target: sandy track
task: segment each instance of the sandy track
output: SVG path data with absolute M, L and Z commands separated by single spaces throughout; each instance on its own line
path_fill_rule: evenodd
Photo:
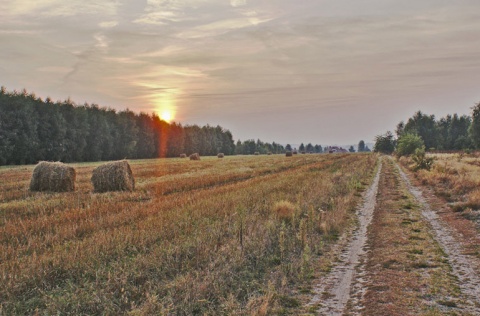
M 414 186 L 406 175 L 395 161 L 395 165 L 398 169 L 402 179 L 410 192 L 415 198 L 422 208 L 422 214 L 431 226 L 434 233 L 434 237 L 448 257 L 448 261 L 453 270 L 453 274 L 458 278 L 461 295 L 463 299 L 462 306 L 458 306 L 464 311 L 476 315 L 480 315 L 480 279 L 478 271 L 475 271 L 475 266 L 469 257 L 463 254 L 463 250 L 458 236 L 447 226 L 442 221 L 434 210 L 432 210 L 429 204 L 424 197 L 421 190 Z
M 320 305 L 318 312 L 319 315 L 341 315 L 343 314 L 348 302 L 352 299 L 358 307 L 359 301 L 364 292 L 365 261 L 367 257 L 366 247 L 367 243 L 367 229 L 372 219 L 376 203 L 376 197 L 378 190 L 378 185 L 382 167 L 381 162 L 372 184 L 369 189 L 365 192 L 362 206 L 357 210 L 358 226 L 351 236 L 340 255 L 340 261 L 314 290 L 315 296 L 310 300 L 309 306 Z

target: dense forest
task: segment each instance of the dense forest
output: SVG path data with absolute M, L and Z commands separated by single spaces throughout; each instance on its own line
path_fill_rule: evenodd
M 230 131 L 221 127 L 189 125 L 185 126 L 175 123 L 168 123 L 160 119 L 156 114 L 136 113 L 128 110 L 120 111 L 91 104 L 78 105 L 69 99 L 55 102 L 48 98 L 44 100 L 25 90 L 8 92 L 3 86 L 0 91 L 0 165 L 23 164 L 32 164 L 41 160 L 69 162 L 100 161 L 128 158 L 133 159 L 167 157 L 177 157 L 182 153 L 190 154 L 196 152 L 203 156 L 214 155 L 220 152 L 226 154 L 283 153 L 286 149 L 278 143 L 266 143 L 259 140 L 234 141 Z M 311 148 L 322 149 L 319 145 L 314 146 L 310 144 Z
M 377 135 L 374 150 L 379 152 L 390 153 L 394 152 L 398 143 L 403 137 L 407 137 L 411 135 L 419 136 L 426 150 L 431 151 L 452 151 L 480 149 L 480 103 L 473 107 L 471 116 L 466 115 L 450 114 L 437 120 L 434 115 L 429 115 L 418 111 L 411 117 L 406 122 L 402 121 L 396 125 L 395 135 L 390 131 L 382 135 Z

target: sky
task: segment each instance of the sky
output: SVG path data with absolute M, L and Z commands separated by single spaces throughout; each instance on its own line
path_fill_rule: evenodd
M 395 129 L 397 123 L 410 117 L 418 110 L 441 117 L 449 113 L 470 114 L 472 106 L 480 101 L 480 0 L 474 0 L 231 0 L 68 0 L 0 0 L 0 84 L 9 91 L 25 89 L 43 98 L 48 96 L 55 100 L 71 99 L 78 104 L 93 103 L 119 110 L 127 109 L 162 115 L 168 111 L 181 124 L 219 125 L 230 130 L 235 139 L 257 139 L 297 144 L 304 142 L 324 145 L 357 144 L 359 140 L 372 141 L 376 135 Z

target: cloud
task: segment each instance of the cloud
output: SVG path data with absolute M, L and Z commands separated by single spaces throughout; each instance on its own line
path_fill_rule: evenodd
M 232 7 L 238 7 L 245 6 L 247 4 L 246 0 L 231 0 L 230 2 Z
M 45 67 L 41 67 L 37 68 L 37 71 L 42 72 L 56 74 L 60 75 L 65 74 L 71 71 L 72 71 L 72 69 L 68 67 L 54 66 L 47 66 Z
M 183 14 L 173 11 L 160 11 L 156 12 L 150 12 L 137 19 L 132 22 L 137 23 L 144 24 L 159 25 L 165 25 L 169 23 L 170 22 L 178 22 L 182 21 Z
M 94 35 L 94 38 L 96 42 L 95 47 L 101 49 L 105 49 L 109 46 L 107 37 L 104 34 L 98 33 Z
M 360 111 L 388 108 L 381 113 L 402 113 L 397 107 L 410 109 L 406 104 L 420 105 L 424 103 L 446 108 L 455 97 L 462 96 L 470 106 L 471 98 L 478 99 L 478 88 L 474 84 L 480 81 L 480 42 L 476 40 L 480 29 L 480 2 L 469 0 L 439 4 L 437 0 L 421 0 L 407 3 L 394 0 L 336 1 L 307 0 L 303 1 L 187 0 L 107 1 L 81 0 L 6 0 L 0 12 L 0 42 L 9 44 L 0 46 L 0 77 L 7 86 L 20 89 L 26 87 L 40 95 L 56 93 L 62 99 L 68 95 L 104 105 L 127 106 L 134 110 L 151 106 L 164 97 L 175 100 L 179 115 L 191 123 L 214 121 L 226 126 L 242 126 L 241 119 L 248 119 L 252 113 L 265 118 L 268 113 L 286 124 L 294 117 L 311 133 L 318 135 L 329 130 L 319 125 L 342 127 L 343 120 L 335 118 L 349 115 L 369 118 Z M 248 129 L 253 137 L 283 139 L 277 124 L 267 123 L 264 130 Z M 247 132 L 239 130 L 237 137 L 244 138 Z
M 258 24 L 267 22 L 272 19 L 246 18 L 237 18 L 233 19 L 226 19 L 203 25 L 181 32 L 176 36 L 183 39 L 192 39 L 217 36 L 224 34 L 232 30 L 240 29 L 254 26 Z
M 101 28 L 112 28 L 118 25 L 118 21 L 104 21 L 106 22 L 100 22 L 99 25 Z
M 103 1 L 89 0 L 72 0 L 68 1 L 56 0 L 17 0 L 15 1 L 6 1 L 6 11 L 9 16 L 21 16 L 30 15 L 47 17 L 58 16 L 73 16 L 82 14 L 99 15 L 115 15 L 119 6 L 122 4 L 117 0 L 107 0 Z

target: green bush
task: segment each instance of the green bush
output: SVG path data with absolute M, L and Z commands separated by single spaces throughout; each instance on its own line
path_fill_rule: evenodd
M 421 147 L 423 148 L 417 148 L 412 156 L 412 159 L 415 164 L 414 167 L 415 170 L 423 169 L 430 170 L 432 166 L 434 161 L 434 157 L 426 157 L 425 151 L 425 147 Z
M 409 156 L 415 154 L 416 150 L 420 149 L 425 147 L 424 142 L 421 137 L 415 134 L 404 134 L 399 138 L 396 150 L 396 153 L 398 157 L 405 156 Z

